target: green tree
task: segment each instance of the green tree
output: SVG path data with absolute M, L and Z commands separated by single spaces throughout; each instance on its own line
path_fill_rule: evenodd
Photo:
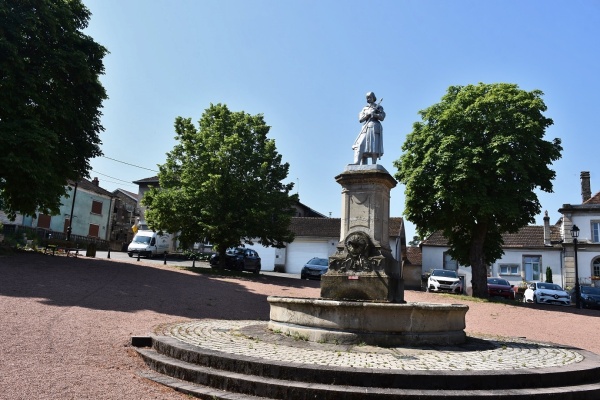
M 419 246 L 419 245 L 422 241 L 422 239 L 418 236 L 413 236 L 413 239 L 410 241 L 408 243 L 409 246 Z
M 266 125 L 263 116 L 230 111 L 225 104 L 212 105 L 202 114 L 198 130 L 190 120 L 178 116 L 175 122 L 176 140 L 179 142 L 167 156 L 166 164 L 159 166 L 159 188 L 152 188 L 141 201 L 147 206 L 146 219 L 151 227 L 170 232 L 179 232 L 180 240 L 185 247 L 203 238 L 214 244 L 220 255 L 220 261 L 224 262 L 226 249 L 244 243 L 252 244 L 255 239 L 265 246 L 281 247 L 294 239 L 289 227 L 297 196 L 289 194 L 294 183 L 285 184 L 281 183 L 288 175 L 289 166 L 277 152 L 274 140 L 266 138 L 270 128 Z
M 555 173 L 548 165 L 560 158 L 562 149 L 560 138 L 550 142 L 543 139 L 546 128 L 554 122 L 542 114 L 546 109 L 539 90 L 528 92 L 520 89 L 514 84 L 480 84 L 476 85 L 451 86 L 440 102 L 420 112 L 423 122 L 415 122 L 402 148 L 404 152 L 394 164 L 397 169 L 396 178 L 406 186 L 405 212 L 407 219 L 415 224 L 421 236 L 440 230 L 448 240 L 450 255 L 461 264 L 472 267 L 473 296 L 487 298 L 487 266 L 502 256 L 502 232 L 512 233 L 532 222 L 541 209 L 535 190 L 552 192 Z
M 98 77 L 104 72 L 103 58 L 107 52 L 105 48 L 83 33 L 91 14 L 80 0 L 1 0 L 0 5 L 0 111 L 0 194 L 4 208 L 12 217 L 16 211 L 32 216 L 37 210 L 47 213 L 58 213 L 61 195 L 66 194 L 67 179 L 75 181 L 89 174 L 89 159 L 101 155 L 99 134 L 103 129 L 100 123 L 102 101 L 107 97 Z

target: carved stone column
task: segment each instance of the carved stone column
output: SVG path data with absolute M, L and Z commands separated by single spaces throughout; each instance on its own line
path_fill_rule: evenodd
M 398 303 L 404 303 L 402 274 L 399 262 L 393 258 L 389 242 L 389 225 L 390 191 L 398 183 L 380 164 L 372 165 L 348 165 L 345 171 L 336 177 L 336 181 L 342 186 L 342 218 L 340 237 L 336 252 L 330 259 L 329 272 L 322 276 L 321 289 L 321 297 L 334 299 L 388 301 Z

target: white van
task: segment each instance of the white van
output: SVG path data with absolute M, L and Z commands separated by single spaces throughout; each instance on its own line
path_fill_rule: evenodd
M 166 234 L 160 235 L 156 232 L 149 230 L 139 230 L 134 237 L 127 250 L 129 257 L 133 257 L 134 254 L 138 254 L 141 256 L 145 256 L 150 258 L 156 255 L 161 255 L 169 252 L 170 246 L 169 242 L 170 240 L 170 235 Z

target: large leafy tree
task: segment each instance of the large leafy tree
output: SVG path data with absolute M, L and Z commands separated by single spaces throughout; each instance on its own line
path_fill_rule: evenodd
M 552 192 L 555 172 L 548 167 L 561 157 L 561 139 L 543 140 L 546 128 L 554 122 L 542 114 L 546 109 L 540 90 L 524 91 L 514 84 L 481 84 L 475 85 L 451 86 L 440 102 L 420 112 L 423 121 L 415 123 L 402 148 L 404 152 L 394 164 L 398 169 L 395 177 L 406 186 L 405 214 L 408 220 L 413 222 L 421 236 L 440 230 L 448 240 L 450 255 L 461 264 L 472 266 L 473 296 L 487 297 L 487 266 L 502 256 L 502 232 L 512 233 L 532 222 L 541 209 L 535 190 Z
M 288 175 L 289 166 L 277 152 L 274 140 L 266 138 L 270 128 L 261 114 L 253 116 L 243 112 L 231 112 L 226 105 L 212 105 L 202 114 L 198 130 L 189 119 L 178 117 L 175 122 L 176 140 L 179 142 L 167 156 L 166 164 L 159 166 L 159 188 L 153 188 L 143 197 L 143 202 L 148 208 L 145 215 L 149 225 L 153 228 L 170 232 L 178 232 L 180 241 L 187 246 L 203 238 L 213 243 L 224 261 L 226 248 L 246 243 L 251 244 L 255 240 L 264 245 L 281 247 L 294 239 L 289 227 L 297 196 L 288 194 L 294 185 L 281 183 Z
M 100 123 L 102 101 L 107 97 L 98 77 L 104 72 L 103 58 L 108 51 L 84 33 L 91 13 L 79 0 L 1 0 L 0 8 L 0 198 L 4 208 L 11 216 L 16 212 L 32 215 L 38 210 L 48 213 L 58 212 L 61 196 L 65 194 L 68 180 L 76 181 L 89 174 L 89 159 L 101 155 L 99 134 L 103 129 Z

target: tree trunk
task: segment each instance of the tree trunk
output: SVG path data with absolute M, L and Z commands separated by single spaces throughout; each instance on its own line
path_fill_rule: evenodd
M 222 269 L 226 268 L 226 263 L 227 261 L 226 256 L 226 252 L 227 248 L 220 248 L 218 249 L 219 257 L 219 261 L 218 266 L 221 270 Z
M 473 297 L 482 298 L 488 298 L 489 294 L 487 288 L 487 264 L 486 266 L 483 250 L 487 227 L 483 224 L 481 225 L 477 225 L 475 233 L 471 244 L 470 257 L 469 255 L 472 272 L 472 282 Z

